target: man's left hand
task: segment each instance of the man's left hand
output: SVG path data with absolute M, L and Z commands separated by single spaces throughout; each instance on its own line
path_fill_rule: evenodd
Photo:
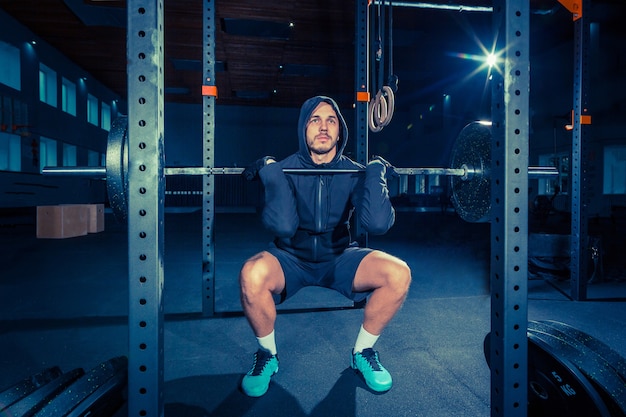
M 396 171 L 394 166 L 382 157 L 377 155 L 373 155 L 372 158 L 368 164 L 369 165 L 378 163 L 383 165 L 386 169 L 386 172 L 387 176 L 394 177 L 398 177 L 398 175 Z

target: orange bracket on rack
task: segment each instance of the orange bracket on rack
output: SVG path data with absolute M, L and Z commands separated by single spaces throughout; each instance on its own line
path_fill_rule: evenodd
M 366 91 L 362 92 L 363 91 L 360 91 L 356 93 L 356 96 L 357 102 L 369 102 L 370 100 L 370 93 Z
M 216 99 L 218 95 L 217 88 L 216 86 L 203 85 L 202 88 L 202 95 L 205 96 L 214 96 Z
M 566 9 L 572 13 L 574 22 L 576 20 L 577 20 L 581 18 L 583 14 L 582 5 L 582 0 L 558 0 Z

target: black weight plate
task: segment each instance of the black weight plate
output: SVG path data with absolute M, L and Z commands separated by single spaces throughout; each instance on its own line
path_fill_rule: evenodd
M 528 341 L 528 417 L 607 417 L 611 416 L 600 395 L 594 387 L 574 365 L 565 359 L 558 357 L 549 345 L 529 332 Z M 484 352 L 488 365 L 490 361 L 490 333 L 484 339 Z
M 450 168 L 467 168 L 472 172 L 465 178 L 454 176 L 450 176 L 451 200 L 459 216 L 464 220 L 470 222 L 485 222 L 490 220 L 491 198 L 490 172 L 491 166 L 491 132 L 489 127 L 476 121 L 464 127 L 461 131 L 456 140 L 451 153 Z
M 90 397 L 102 386 L 107 384 L 111 379 L 120 380 L 120 376 L 126 377 L 127 371 L 127 357 L 116 357 L 100 364 L 88 372 L 81 378 L 77 380 L 67 389 L 62 392 L 49 402 L 34 415 L 37 417 L 49 416 L 47 417 L 65 416 L 86 400 L 92 401 L 98 401 L 97 397 Z M 89 409 L 89 404 L 85 403 L 83 408 Z
M 566 337 L 556 334 L 558 331 L 549 326 L 539 323 L 530 321 L 528 331 L 549 345 L 559 357 L 566 359 L 577 367 L 596 388 L 610 412 L 612 416 L 622 416 L 626 415 L 626 384 L 608 364 L 605 360 L 587 348 L 583 345 L 573 343 Z
M 615 370 L 622 379 L 626 381 L 626 359 L 606 344 L 588 334 L 569 325 L 560 322 L 549 320 L 542 321 L 542 322 L 555 328 L 568 335 L 570 338 L 579 342 L 586 346 L 600 356 L 605 359 L 608 364 L 615 369 Z
M 570 362 L 562 358 L 547 344 L 530 332 L 528 335 L 529 345 L 528 381 L 529 385 L 528 396 L 529 401 L 528 416 L 533 417 L 589 417 L 598 416 L 607 417 L 611 415 L 598 392 L 579 370 Z

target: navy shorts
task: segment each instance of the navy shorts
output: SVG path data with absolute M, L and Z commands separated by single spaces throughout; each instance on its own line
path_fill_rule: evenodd
M 337 291 L 355 302 L 359 302 L 365 299 L 372 291 L 353 292 L 352 287 L 354 278 L 358 267 L 364 257 L 373 251 L 369 248 L 350 247 L 333 260 L 325 262 L 308 262 L 272 245 L 267 251 L 277 258 L 282 268 L 285 278 L 285 289 L 279 294 L 274 294 L 274 300 L 276 304 L 282 303 L 302 288 L 308 286 L 318 286 L 332 289 Z

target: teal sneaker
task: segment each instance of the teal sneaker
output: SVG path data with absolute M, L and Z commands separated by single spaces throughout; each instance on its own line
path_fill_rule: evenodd
M 271 377 L 278 372 L 279 367 L 279 363 L 277 355 L 271 355 L 267 350 L 259 349 L 254 356 L 254 363 L 252 367 L 243 378 L 241 385 L 243 392 L 250 397 L 259 397 L 265 394 L 269 387 Z
M 362 375 L 368 387 L 377 392 L 384 392 L 390 390 L 392 386 L 392 378 L 390 374 L 383 366 L 380 362 L 376 351 L 370 348 L 352 354 L 351 367 Z

